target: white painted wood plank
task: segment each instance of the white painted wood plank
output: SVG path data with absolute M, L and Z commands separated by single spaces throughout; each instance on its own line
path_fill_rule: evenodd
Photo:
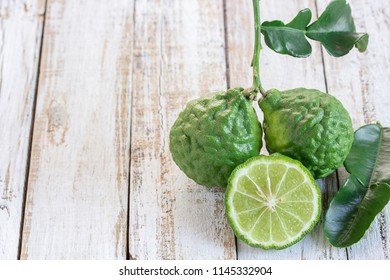
M 326 91 L 322 61 L 321 50 L 317 44 L 313 42 L 313 53 L 310 58 L 300 59 L 279 55 L 270 50 L 263 41 L 263 48 L 261 56 L 261 75 L 264 89 L 276 88 L 283 90 L 300 87 L 315 88 Z M 253 48 L 253 28 L 252 1 L 241 0 L 239 1 L 226 1 L 226 13 L 228 37 L 229 72 L 231 87 L 238 86 L 249 87 L 252 81 L 250 66 Z M 346 259 L 346 250 L 332 248 L 325 239 L 323 232 L 322 219 L 313 231 L 300 242 L 289 248 L 279 251 L 268 251 L 252 248 L 238 240 L 238 259 Z M 316 8 L 314 1 L 305 0 L 295 1 L 276 0 L 272 1 L 261 1 L 261 7 L 262 21 L 280 19 L 286 22 L 290 21 L 301 9 L 310 8 L 315 15 Z M 324 180 L 317 180 L 323 194 L 323 205 L 327 204 L 328 196 L 333 194 L 338 186 L 334 175 Z M 264 147 L 261 153 L 265 153 Z M 259 117 L 262 119 L 262 112 Z
M 390 99 L 389 95 L 390 87 L 390 28 L 389 24 L 390 10 L 388 1 L 384 0 L 373 1 L 365 0 L 355 0 L 350 2 L 358 31 L 369 33 L 370 39 L 368 50 L 363 54 L 355 50 L 343 58 L 333 58 L 325 53 L 325 65 L 328 87 L 331 92 L 341 100 L 350 113 L 353 120 L 354 127 L 358 128 L 364 124 L 379 121 L 385 126 L 390 126 Z M 361 241 L 348 249 L 348 259 L 390 259 L 390 206 L 388 205 L 376 219 Z M 342 187 L 348 175 L 344 170 L 340 172 L 340 182 Z M 329 1 L 317 1 L 319 9 L 323 10 Z
M 134 59 L 133 82 L 133 100 L 131 161 L 130 212 L 130 226 L 129 235 L 130 257 L 134 259 L 235 259 L 234 237 L 226 222 L 224 214 L 224 189 L 210 189 L 197 185 L 185 176 L 174 163 L 169 153 L 169 129 L 187 102 L 213 90 L 226 89 L 226 76 L 224 40 L 223 1 L 194 0 L 184 1 L 154 1 L 140 0 L 136 2 Z
M 0 259 L 16 259 L 18 254 L 25 182 L 27 168 L 33 108 L 34 103 L 41 37 L 44 12 L 44 1 L 37 0 L 19 1 L 7 1 L 0 1 Z
M 133 36 L 133 1 L 71 1 L 51 0 L 48 5 L 45 27 L 31 159 L 31 164 L 27 195 L 21 257 L 23 259 L 126 259 L 127 216 L 129 147 L 130 139 L 131 71 L 132 65 L 131 60 Z

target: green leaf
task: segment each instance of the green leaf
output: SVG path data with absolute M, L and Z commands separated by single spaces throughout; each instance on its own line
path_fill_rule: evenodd
M 327 7 L 322 15 L 315 22 L 308 26 L 313 15 L 309 9 L 305 9 L 299 12 L 297 16 L 289 23 L 285 24 L 281 21 L 264 22 L 261 26 L 261 30 L 266 42 L 267 46 L 276 52 L 281 54 L 285 54 L 296 57 L 306 57 L 311 54 L 312 48 L 306 37 L 321 42 L 330 55 L 338 57 L 345 55 L 355 46 L 361 53 L 367 49 L 369 36 L 365 33 L 356 33 L 355 25 L 351 13 L 351 9 L 345 0 L 333 0 Z
M 286 25 L 281 21 L 264 22 L 261 27 L 266 43 L 270 48 L 276 52 L 281 54 L 285 54 L 296 57 L 306 57 L 310 55 L 312 51 L 312 48 L 305 36 L 306 28 L 309 23 L 310 23 L 312 15 L 311 11 L 309 9 L 305 9 L 300 11 L 296 17 L 292 21 Z
M 390 199 L 390 128 L 384 128 L 379 124 L 365 125 L 355 132 L 355 138 L 350 152 L 344 164 L 347 170 L 351 175 L 345 184 L 338 192 L 331 202 L 325 218 L 324 231 L 325 235 L 333 246 L 340 247 L 347 247 L 359 241 L 367 230 L 377 214 L 386 206 Z
M 356 33 L 355 25 L 352 16 L 350 5 L 344 0 L 337 0 L 331 2 L 323 13 L 316 22 L 315 22 L 308 27 L 306 35 L 313 40 L 320 41 L 329 53 L 330 54 L 337 57 L 345 55 L 355 46 L 362 52 L 366 50 L 368 43 L 368 34 L 364 33 Z
M 355 44 L 355 46 L 360 52 L 364 52 L 367 49 L 369 40 L 369 36 L 368 34 L 364 34 Z

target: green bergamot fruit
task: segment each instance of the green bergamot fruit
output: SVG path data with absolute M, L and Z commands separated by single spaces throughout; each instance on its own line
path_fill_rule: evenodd
M 335 97 L 317 90 L 311 89 L 298 88 L 296 89 L 285 91 L 272 90 L 268 91 L 266 97 L 259 100 L 259 105 L 264 114 L 264 129 L 266 145 L 269 152 L 273 153 L 277 152 L 301 161 L 311 172 L 315 178 L 321 178 L 330 174 L 336 169 L 341 166 L 348 154 L 353 141 L 353 129 L 350 117 L 348 113 L 341 103 Z
M 211 187 L 215 186 L 226 187 L 228 178 L 235 167 L 250 158 L 259 154 L 262 144 L 262 129 L 252 105 L 252 101 L 242 95 L 243 88 L 235 88 L 227 91 L 214 93 L 189 102 L 186 107 L 179 115 L 170 131 L 170 150 L 174 161 L 187 176 L 199 184 Z

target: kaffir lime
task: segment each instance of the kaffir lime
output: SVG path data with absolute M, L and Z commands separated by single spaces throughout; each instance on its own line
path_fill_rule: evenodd
M 217 186 L 226 187 L 228 177 L 236 166 L 250 158 L 259 154 L 262 144 L 262 129 L 252 105 L 252 101 L 243 96 L 241 87 L 226 91 L 214 93 L 189 102 L 186 107 L 179 115 L 170 131 L 170 150 L 174 161 L 185 174 L 199 184 L 207 186 Z
M 315 178 L 321 178 L 330 174 L 336 169 L 341 166 L 348 154 L 353 141 L 353 129 L 350 117 L 348 113 L 341 103 L 335 97 L 317 90 L 309 89 L 300 88 L 286 91 L 272 90 L 268 91 L 266 97 L 259 100 L 259 105 L 264 114 L 264 129 L 266 145 L 270 153 L 277 152 L 301 161 L 311 172 Z

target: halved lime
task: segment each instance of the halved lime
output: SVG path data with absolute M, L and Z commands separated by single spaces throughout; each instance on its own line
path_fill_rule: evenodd
M 230 176 L 225 198 L 226 210 L 228 221 L 236 236 L 251 246 L 266 249 L 282 249 L 290 246 L 301 240 L 305 235 L 311 231 L 319 219 L 321 210 L 321 193 L 310 172 L 298 161 L 279 154 L 268 156 L 261 155 L 250 159 L 244 163 L 236 167 Z

